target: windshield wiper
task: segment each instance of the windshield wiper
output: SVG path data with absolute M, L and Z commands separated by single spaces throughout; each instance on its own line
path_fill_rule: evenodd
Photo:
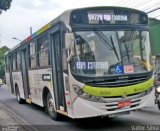
M 119 60 L 118 54 L 114 45 L 113 38 L 110 36 L 111 41 L 107 39 L 107 37 L 100 31 L 94 31 L 94 32 L 100 39 L 101 40 L 102 40 L 107 47 L 111 50 L 113 50 L 118 60 Z M 110 43 L 111 43 L 111 44 L 110 45 Z
M 114 52 L 118 60 L 119 60 L 119 57 L 116 49 L 113 41 L 113 38 L 110 36 L 111 41 Z
M 94 31 L 94 32 L 98 37 L 101 41 L 103 41 L 106 46 L 107 46 L 111 51 L 113 47 L 110 45 L 107 39 L 106 37 L 105 39 L 103 35 L 105 34 L 102 35 L 101 33 L 103 32 L 100 33 L 100 31 Z
M 126 38 L 123 42 L 125 50 L 124 54 L 126 51 L 126 55 L 123 56 L 127 56 L 128 62 L 129 63 L 131 63 L 130 54 L 128 53 L 130 53 L 133 47 L 131 47 L 131 49 L 127 49 L 129 48 L 126 43 L 126 41 L 131 41 L 136 39 L 132 39 L 135 37 L 133 37 L 135 32 L 134 33 L 135 29 L 136 28 L 132 28 L 130 32 L 130 35 L 127 37 Z M 132 43 L 128 44 L 129 46 L 133 45 L 133 43 L 131 44 Z
M 127 55 L 128 62 L 130 63 L 129 51 L 125 42 L 124 43 Z

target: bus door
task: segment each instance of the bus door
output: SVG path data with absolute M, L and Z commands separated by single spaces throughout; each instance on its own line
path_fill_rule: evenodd
M 14 92 L 13 80 L 12 73 L 13 69 L 12 71 L 13 67 L 12 69 L 13 63 L 13 57 L 11 56 L 9 56 L 9 60 L 8 63 L 9 61 L 8 67 L 9 65 L 9 69 L 10 83 L 11 89 L 11 93 L 15 93 Z
M 22 57 L 21 61 L 22 59 L 22 77 L 23 81 L 24 95 L 26 99 L 29 98 L 30 93 L 28 79 L 27 63 L 27 62 L 27 48 L 23 49 L 22 50 L 21 59 Z
M 61 36 L 62 36 L 60 31 L 57 31 L 51 34 L 51 58 L 52 74 L 53 88 L 54 92 L 55 100 L 56 109 L 59 110 L 66 111 L 66 105 L 65 100 L 64 87 L 63 78 L 62 61 L 62 41 Z

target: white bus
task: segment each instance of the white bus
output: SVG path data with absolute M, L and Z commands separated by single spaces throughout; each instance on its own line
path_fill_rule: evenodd
M 10 51 L 5 54 L 6 68 L 6 79 L 7 85 L 11 88 L 11 92 L 17 96 L 17 100 L 20 104 L 25 101 L 29 103 L 33 103 L 46 108 L 51 118 L 57 121 L 62 114 L 72 118 L 83 118 L 101 116 L 114 116 L 123 114 L 127 114 L 134 110 L 149 106 L 150 102 L 154 104 L 153 72 L 153 68 L 151 64 L 151 56 L 147 14 L 137 10 L 118 7 L 93 7 L 89 8 L 74 9 L 66 11 L 23 41 Z

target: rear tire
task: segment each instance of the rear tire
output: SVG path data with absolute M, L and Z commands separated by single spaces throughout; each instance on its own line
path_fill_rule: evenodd
M 46 105 L 47 111 L 49 115 L 51 118 L 52 119 L 58 121 L 56 120 L 60 120 L 60 116 L 61 118 L 60 114 L 55 111 L 54 103 L 52 102 L 54 102 L 52 97 L 50 93 L 48 93 L 47 96 L 47 101 Z
M 23 103 L 23 100 L 20 96 L 19 90 L 20 89 L 16 88 L 16 98 L 18 103 L 21 104 Z

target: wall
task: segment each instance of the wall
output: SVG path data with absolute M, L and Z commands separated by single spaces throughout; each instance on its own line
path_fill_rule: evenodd
M 151 43 L 152 55 L 155 56 L 155 55 L 160 53 L 160 21 L 155 19 L 150 19 L 149 21 L 149 25 L 150 37 Z

